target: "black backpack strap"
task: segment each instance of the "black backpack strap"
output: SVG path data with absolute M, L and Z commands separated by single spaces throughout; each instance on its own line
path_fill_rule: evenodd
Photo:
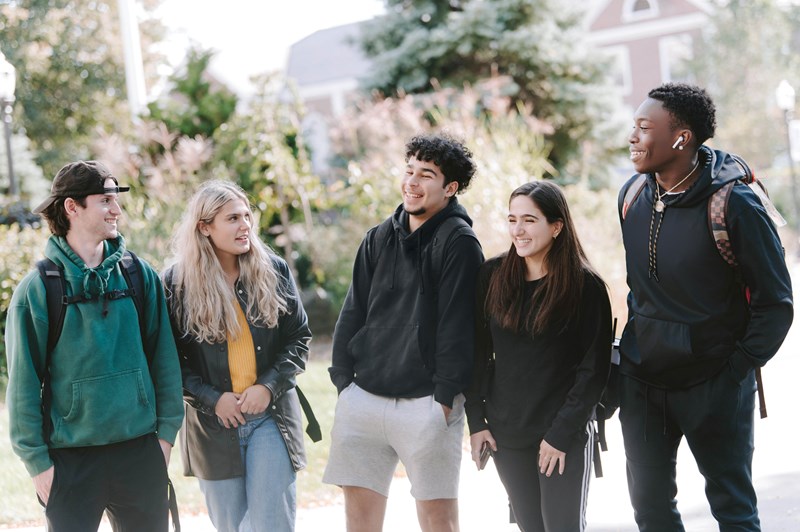
M 51 354 L 61 334 L 68 301 L 63 272 L 52 260 L 46 258 L 36 262 L 36 267 L 45 287 L 48 318 L 48 336 L 41 387 L 43 425 L 42 429 L 45 442 L 49 442 L 52 429 L 50 414 L 52 403 L 52 392 L 50 374 Z
M 179 517 L 178 505 L 177 500 L 176 493 L 173 485 L 170 478 L 168 478 L 168 499 L 169 511 L 174 532 L 181 532 L 181 527 Z
M 47 363 L 46 365 L 49 369 L 50 354 L 60 337 L 63 326 L 66 308 L 68 301 L 63 273 L 60 267 L 55 264 L 51 259 L 46 258 L 36 262 L 36 266 L 40 276 L 45 285 L 48 321 L 48 329 L 47 352 L 46 357 Z
M 153 356 L 148 347 L 146 331 L 146 323 L 144 310 L 144 282 L 139 259 L 132 251 L 127 249 L 120 261 L 120 269 L 128 287 L 129 293 L 134 303 L 136 310 L 139 323 L 140 334 L 149 369 L 151 365 Z
M 295 386 L 302 409 L 307 421 L 307 425 L 306 432 L 314 443 L 322 439 L 321 429 L 309 402 L 299 386 Z
M 370 240 L 367 241 L 367 252 L 369 256 L 373 272 L 374 272 L 378 264 L 380 256 L 388 241 L 391 237 L 393 233 L 393 223 L 391 218 L 388 218 L 378 225 L 373 236 L 372 241 L 373 246 L 370 246 Z
M 431 276 L 436 290 L 438 291 L 439 281 L 441 277 L 445 259 L 444 254 L 450 242 L 455 239 L 461 236 L 468 236 L 473 238 L 478 241 L 477 237 L 471 227 L 463 218 L 456 216 L 452 216 L 443 221 L 435 230 L 431 250 Z

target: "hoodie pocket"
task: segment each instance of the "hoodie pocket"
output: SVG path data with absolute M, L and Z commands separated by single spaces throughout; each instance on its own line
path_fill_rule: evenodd
M 692 359 L 692 353 L 690 329 L 688 324 L 661 320 L 635 315 L 635 330 L 637 343 L 643 368 L 653 371 L 660 371 L 684 364 Z
M 375 390 L 402 392 L 407 389 L 415 389 L 421 382 L 430 383 L 431 377 L 425 366 L 418 342 L 418 327 L 414 325 L 405 325 L 393 327 L 377 327 L 366 325 L 353 337 L 348 346 L 349 351 L 354 360 L 357 383 L 369 382 Z
M 125 440 L 141 435 L 150 427 L 155 428 L 155 412 L 148 399 L 141 369 L 137 369 L 76 380 L 72 384 L 72 401 L 67 415 L 57 420 L 54 441 L 74 445 L 93 445 L 111 443 Z

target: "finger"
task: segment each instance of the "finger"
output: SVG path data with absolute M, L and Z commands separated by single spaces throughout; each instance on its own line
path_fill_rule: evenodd
M 546 473 L 545 473 L 547 477 L 551 476 L 554 470 L 557 463 L 557 460 L 550 460 L 549 464 L 548 465 Z
M 559 475 L 563 475 L 564 471 L 565 471 L 565 463 L 566 459 L 565 456 L 563 456 L 558 458 L 559 466 Z

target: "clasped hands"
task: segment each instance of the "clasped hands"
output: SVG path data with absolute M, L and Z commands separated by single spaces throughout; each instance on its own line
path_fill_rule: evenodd
M 259 414 L 264 412 L 267 408 L 272 400 L 272 393 L 266 386 L 259 384 L 255 384 L 245 389 L 242 393 L 224 392 L 215 405 L 215 413 L 222 423 L 227 428 L 235 428 L 245 423 L 244 414 Z

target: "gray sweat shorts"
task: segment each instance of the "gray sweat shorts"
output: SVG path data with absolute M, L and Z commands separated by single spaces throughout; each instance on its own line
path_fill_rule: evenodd
M 460 393 L 454 400 L 452 411 L 446 420 L 441 404 L 431 396 L 407 399 L 382 397 L 369 393 L 352 383 L 340 393 L 336 407 L 329 458 L 323 477 L 323 483 L 367 488 L 387 497 L 393 475 L 399 460 L 404 464 L 411 486 L 411 494 L 416 500 L 457 499 L 464 428 L 464 396 Z

